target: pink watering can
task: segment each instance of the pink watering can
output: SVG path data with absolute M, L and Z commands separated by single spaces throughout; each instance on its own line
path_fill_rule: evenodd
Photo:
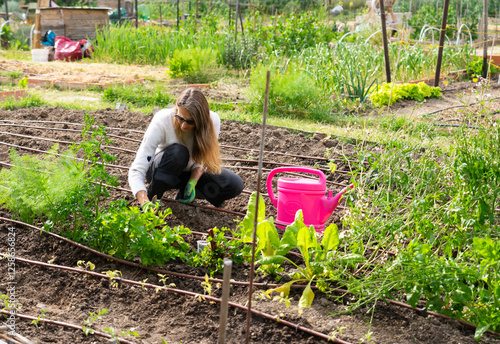
M 336 208 L 347 187 L 334 197 L 331 190 L 328 191 L 328 196 L 325 196 L 326 188 L 326 178 L 322 171 L 305 167 L 282 167 L 274 169 L 270 172 L 267 178 L 267 188 L 270 199 L 277 209 L 277 217 L 276 221 L 287 225 L 293 223 L 297 210 L 302 209 L 304 222 L 307 226 L 313 225 L 318 233 L 324 232 L 324 224 Z M 273 175 L 282 172 L 301 172 L 314 174 L 319 176 L 319 180 L 307 178 L 278 178 L 278 197 L 276 198 L 273 192 L 272 183 Z M 352 183 L 348 188 L 353 188 Z

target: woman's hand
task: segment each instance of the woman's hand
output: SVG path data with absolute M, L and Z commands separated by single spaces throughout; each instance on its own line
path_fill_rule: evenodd
M 150 201 L 145 190 L 140 190 L 142 191 L 137 192 L 136 197 L 141 207 L 145 204 L 144 203 L 148 202 Z
M 195 179 L 190 179 L 185 188 L 183 198 L 179 199 L 179 202 L 184 203 L 190 203 L 194 200 L 195 196 L 195 187 L 197 183 L 197 180 Z

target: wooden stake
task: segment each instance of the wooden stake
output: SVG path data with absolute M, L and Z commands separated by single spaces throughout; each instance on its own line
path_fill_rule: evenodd
M 446 29 L 448 12 L 449 4 L 450 0 L 445 0 L 444 3 L 442 22 L 441 29 L 440 38 L 439 42 L 438 53 L 436 69 L 434 82 L 434 86 L 437 87 L 439 86 L 439 82 L 441 66 L 442 62 L 443 53 L 445 38 L 445 33 Z
M 483 0 L 483 29 L 484 33 L 483 38 L 484 36 L 483 42 L 484 40 L 483 47 L 483 57 L 482 76 L 484 78 L 486 78 L 488 73 L 487 49 L 488 41 L 488 0 Z
M 197 28 L 197 23 L 198 7 L 198 0 L 196 0 L 195 12 L 194 25 L 194 32 L 196 32 Z
M 386 25 L 386 20 L 385 9 L 384 0 L 380 0 L 380 8 L 381 20 L 382 32 L 383 40 L 384 58 L 385 62 L 386 78 L 387 83 L 391 83 L 391 77 L 390 64 L 388 48 L 388 43 Z
M 263 117 L 261 137 L 257 179 L 256 196 L 256 204 L 253 227 L 252 256 L 251 260 L 249 282 L 247 315 L 246 324 L 246 334 L 245 343 L 249 344 L 250 334 L 251 311 L 252 293 L 254 274 L 255 259 L 256 241 L 256 237 L 258 213 L 260 193 L 260 188 L 262 176 L 263 156 L 264 149 L 266 124 L 269 93 L 270 75 L 270 71 L 267 71 L 265 93 L 263 113 Z
M 41 27 L 40 6 L 40 1 L 42 0 L 38 0 L 37 3 L 36 11 L 35 16 L 35 25 L 33 33 L 33 47 L 34 49 L 38 49 L 42 48 L 41 41 Z
M 228 258 L 224 258 L 224 262 L 223 279 L 222 288 L 221 309 L 219 331 L 219 339 L 218 344 L 226 344 L 226 330 L 228 310 L 229 291 L 230 287 L 230 281 L 232 266 L 232 261 Z
M 239 4 L 239 0 L 236 1 L 235 19 L 235 34 L 234 39 L 236 43 L 237 39 L 237 33 L 238 29 L 237 28 L 238 24 L 238 20 Z
M 277 19 L 278 15 L 278 11 L 276 8 L 275 12 L 274 25 L 274 29 L 273 27 L 274 31 L 273 30 L 275 36 L 276 32 Z

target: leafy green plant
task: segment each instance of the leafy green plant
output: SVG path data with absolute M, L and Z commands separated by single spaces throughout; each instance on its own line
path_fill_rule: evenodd
M 416 100 L 420 102 L 429 97 L 441 97 L 441 89 L 438 87 L 431 87 L 422 82 L 415 84 L 401 84 L 385 83 L 373 87 L 372 92 L 369 98 L 375 106 L 379 107 L 387 105 L 391 106 L 394 103 L 401 99 L 405 99 Z
M 475 55 L 473 55 L 471 60 L 467 66 L 467 70 L 469 71 L 469 76 L 472 78 L 477 78 L 481 76 L 482 76 L 483 60 L 483 58 Z M 500 67 L 488 61 L 487 65 L 488 71 L 488 75 L 500 73 Z
M 40 219 L 45 215 L 49 221 L 58 222 L 68 217 L 62 210 L 69 205 L 71 195 L 81 189 L 85 183 L 84 175 L 74 162 L 74 153 L 72 149 L 60 153 L 60 157 L 55 155 L 60 148 L 56 143 L 50 150 L 48 155 L 41 157 L 27 155 L 22 157 L 14 150 L 9 153 L 13 165 L 10 170 L 5 168 L 0 171 L 0 185 L 3 190 L 0 194 L 0 204 L 4 204 L 16 216 L 27 223 L 34 223 L 36 219 Z
M 325 229 L 323 237 L 319 243 L 314 226 L 306 227 L 303 222 L 301 211 L 299 211 L 295 222 L 291 226 L 297 226 L 298 231 L 297 236 L 297 247 L 302 255 L 304 260 L 304 269 L 291 260 L 278 254 L 265 257 L 258 262 L 261 264 L 282 264 L 285 260 L 295 266 L 298 271 L 290 276 L 294 279 L 277 288 L 269 290 L 265 293 L 269 295 L 275 292 L 281 293 L 284 297 L 288 296 L 292 284 L 299 282 L 305 282 L 307 285 L 303 292 L 299 302 L 299 308 L 303 308 L 310 307 L 314 298 L 314 293 L 311 288 L 312 281 L 316 281 L 323 286 L 327 285 L 323 278 L 327 275 L 328 262 L 332 257 L 333 251 L 337 250 L 339 243 L 339 238 L 337 226 L 333 223 Z
M 173 57 L 167 60 L 170 70 L 170 77 L 175 78 L 183 78 L 193 72 L 194 68 L 192 58 L 187 54 L 183 54 L 178 50 L 174 50 Z
M 207 246 L 198 254 L 193 255 L 192 260 L 189 262 L 195 266 L 208 266 L 212 268 L 211 273 L 222 272 L 224 267 L 224 258 L 228 258 L 232 260 L 234 264 L 240 264 L 246 261 L 248 261 L 251 255 L 251 246 L 247 245 L 239 238 L 237 233 L 226 227 L 219 229 L 215 227 L 215 228 L 209 230 L 209 234 L 207 237 Z M 228 238 L 228 234 L 232 237 Z
M 287 227 L 280 241 L 280 239 L 276 228 L 274 224 L 273 218 L 265 219 L 265 205 L 263 197 L 259 193 L 259 211 L 257 215 L 257 242 L 256 251 L 262 260 L 260 269 L 265 273 L 275 275 L 283 271 L 283 268 L 280 268 L 281 264 L 272 262 L 263 263 L 267 257 L 284 256 L 293 248 L 297 247 L 297 234 L 298 232 L 297 225 L 300 224 L 301 219 L 297 219 L 295 223 Z M 250 195 L 247 213 L 245 217 L 238 226 L 239 235 L 243 242 L 251 242 L 253 234 L 255 217 L 256 203 L 256 191 Z
M 93 243 L 92 246 L 119 258 L 131 260 L 139 256 L 143 265 L 151 266 L 160 265 L 171 260 L 178 259 L 185 260 L 190 247 L 181 236 L 192 233 L 189 229 L 179 226 L 172 228 L 166 225 L 165 218 L 172 213 L 170 209 L 156 213 L 152 211 L 141 212 L 137 207 L 126 207 L 126 202 L 116 202 L 99 218 L 99 226 L 89 233 L 89 240 Z

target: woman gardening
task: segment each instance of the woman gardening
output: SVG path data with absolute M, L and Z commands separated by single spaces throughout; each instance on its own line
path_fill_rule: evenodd
M 202 92 L 196 88 L 188 88 L 179 95 L 175 107 L 171 109 L 164 109 L 155 114 L 146 132 L 138 150 L 135 159 L 130 168 L 128 178 L 132 191 L 142 208 L 154 206 L 151 201 L 154 197 L 160 199 L 165 191 L 173 189 L 179 189 L 176 198 L 179 202 L 190 203 L 196 198 L 205 199 L 218 208 L 226 200 L 235 197 L 241 193 L 244 187 L 241 178 L 234 173 L 221 167 L 221 162 L 218 139 L 220 128 L 220 117 L 214 112 L 210 111 L 208 102 Z M 149 183 L 147 188 L 145 182 Z

